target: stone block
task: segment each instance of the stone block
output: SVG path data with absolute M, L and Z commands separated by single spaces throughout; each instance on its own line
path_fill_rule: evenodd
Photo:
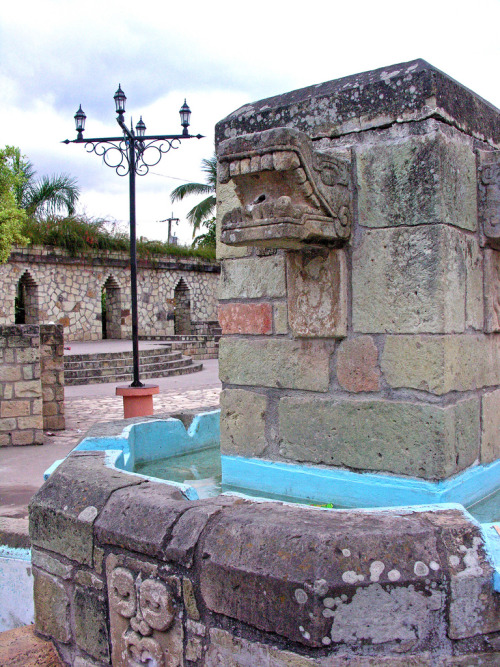
M 34 380 L 17 382 L 15 386 L 15 396 L 18 398 L 36 398 L 42 395 L 41 383 L 39 379 L 38 380 Z
M 22 374 L 21 367 L 16 365 L 12 366 L 6 365 L 4 363 L 0 365 L 0 382 L 16 382 L 22 379 Z
M 465 327 L 482 331 L 484 328 L 484 291 L 483 252 L 480 247 L 476 238 L 467 236 L 463 236 L 461 240 L 462 249 L 465 259 L 466 281 L 466 318 Z
M 72 606 L 74 618 L 75 640 L 78 646 L 96 659 L 109 662 L 109 640 L 107 626 L 107 609 L 104 597 L 91 589 L 75 586 L 73 596 Z
M 380 371 L 378 365 L 378 350 L 373 340 L 370 336 L 361 336 L 343 341 L 340 345 L 337 354 L 337 360 L 336 369 L 338 382 L 346 390 L 352 392 L 365 392 L 378 391 L 380 388 Z
M 196 601 L 193 584 L 190 579 L 184 577 L 182 581 L 183 599 L 184 605 L 189 619 L 196 621 L 200 621 L 200 616 Z
M 480 419 L 479 399 L 473 397 L 442 407 L 437 405 L 399 401 L 367 400 L 335 401 L 331 399 L 295 397 L 285 397 L 280 400 L 279 417 L 281 446 L 280 453 L 284 458 L 296 461 L 365 470 L 381 471 L 433 480 L 447 478 L 471 465 L 479 457 Z
M 489 333 L 492 332 L 500 332 L 500 251 L 491 249 L 485 249 L 484 254 L 484 282 L 485 304 L 485 331 Z
M 27 430 L 18 430 L 11 433 L 11 438 L 12 445 L 43 445 L 43 435 L 42 431 L 38 431 L 31 429 Z
M 71 633 L 69 615 L 70 601 L 62 582 L 56 578 L 40 571 L 33 567 L 34 581 L 35 623 L 37 632 L 41 634 L 52 638 L 63 643 L 68 643 L 71 639 Z
M 40 415 L 36 415 L 25 417 L 17 417 L 17 424 L 18 428 L 22 430 L 29 429 L 43 429 L 43 421 L 41 413 Z
M 9 417 L 26 416 L 30 414 L 30 400 L 12 400 L 10 401 L 2 401 L 0 404 L 0 417 L 4 418 Z
M 218 311 L 218 318 L 223 334 L 272 334 L 272 305 L 269 303 L 226 303 L 220 305 Z
M 219 291 L 219 299 L 224 300 L 254 298 L 276 298 L 286 296 L 286 283 L 285 260 L 283 255 L 278 254 L 268 256 L 247 258 L 236 260 L 227 260 L 222 263 Z
M 226 338 L 220 341 L 219 362 L 219 375 L 222 382 L 238 385 L 249 385 L 319 391 L 326 392 L 329 385 L 329 360 L 333 345 L 320 340 L 301 340 L 275 339 L 271 340 Z
M 500 234 L 499 230 L 500 218 L 500 209 L 498 204 L 500 200 L 500 150 L 494 151 L 478 151 L 480 166 L 478 170 L 478 211 L 482 229 L 485 236 L 493 246 L 498 248 L 500 241 Z
M 0 431 L 11 431 L 16 429 L 17 427 L 16 419 L 14 418 L 0 418 Z
M 47 430 L 65 430 L 65 419 L 64 415 L 55 415 L 48 417 L 44 417 L 43 424 L 44 424 L 43 428 Z
M 261 457 L 267 445 L 265 431 L 267 400 L 265 395 L 240 389 L 224 389 L 220 395 L 221 415 L 220 421 L 221 437 L 221 454 L 251 457 Z
M 288 320 L 293 334 L 298 337 L 344 337 L 347 332 L 347 272 L 345 250 L 308 250 L 287 253 Z
M 73 573 L 73 566 L 54 557 L 49 554 L 33 548 L 32 553 L 32 565 L 46 572 L 62 579 L 69 580 Z
M 42 549 L 46 549 L 82 564 L 92 566 L 93 562 L 94 534 L 94 521 L 105 505 L 110 495 L 119 488 L 140 483 L 137 478 L 104 466 L 104 452 L 82 452 L 74 453 L 63 462 L 33 497 L 30 503 L 30 534 L 32 544 Z
M 437 336 L 417 335 L 387 336 L 381 359 L 381 366 L 385 379 L 390 386 L 395 388 L 402 387 L 427 391 L 439 395 L 452 391 L 467 391 L 500 384 L 500 336 L 496 334 L 489 335 L 479 334 Z
M 482 399 L 482 418 L 481 455 L 481 463 L 486 464 L 490 463 L 500 458 L 500 389 L 483 394 Z
M 359 245 L 353 250 L 352 291 L 354 331 L 362 333 L 451 333 L 464 331 L 466 319 L 466 299 L 467 265 L 461 231 L 444 225 L 364 230 Z
M 476 162 L 470 139 L 456 131 L 446 127 L 446 131 L 437 130 L 424 135 L 401 137 L 391 143 L 361 144 L 357 151 L 357 164 L 359 224 L 369 227 L 387 227 L 443 223 L 474 231 L 477 227 Z
M 274 303 L 273 306 L 274 330 L 274 333 L 278 335 L 283 334 L 283 335 L 288 333 L 288 307 L 287 303 Z
M 19 364 L 23 364 L 37 362 L 40 357 L 40 353 L 38 348 L 25 348 L 16 350 L 16 362 Z
M 325 647 L 342 643 L 351 647 L 368 644 L 372 647 L 392 642 L 413 652 L 425 651 L 435 640 L 436 634 L 446 632 L 445 618 L 448 586 L 448 550 L 442 545 L 446 536 L 453 533 L 468 538 L 480 536 L 480 529 L 466 520 L 462 512 L 449 509 L 432 512 L 344 511 L 326 512 L 311 508 L 287 506 L 270 503 L 242 503 L 225 509 L 205 531 L 200 576 L 200 592 L 209 610 L 309 647 Z M 248 665 L 274 664 L 255 657 Z M 487 597 L 491 601 L 495 594 L 491 589 Z M 244 549 L 231 547 L 235 544 L 246 545 Z

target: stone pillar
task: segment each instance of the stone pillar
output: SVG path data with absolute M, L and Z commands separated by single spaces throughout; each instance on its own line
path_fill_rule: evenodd
M 47 430 L 65 430 L 64 382 L 64 342 L 62 325 L 40 325 L 40 339 L 43 405 L 43 428 Z
M 245 113 L 235 112 L 217 125 L 219 258 L 223 259 L 220 294 L 220 320 L 224 335 L 220 350 L 220 375 L 223 382 L 221 425 L 223 455 L 365 472 L 370 471 L 432 481 L 445 480 L 479 463 L 485 466 L 500 458 L 500 434 L 497 415 L 500 410 L 500 234 L 495 226 L 499 216 L 500 112 L 433 67 L 420 60 L 275 97 L 245 106 Z

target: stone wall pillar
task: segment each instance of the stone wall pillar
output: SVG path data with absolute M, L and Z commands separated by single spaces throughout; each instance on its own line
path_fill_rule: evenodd
M 40 325 L 40 342 L 41 372 L 43 399 L 43 428 L 47 430 L 65 430 L 64 383 L 64 342 L 62 325 Z

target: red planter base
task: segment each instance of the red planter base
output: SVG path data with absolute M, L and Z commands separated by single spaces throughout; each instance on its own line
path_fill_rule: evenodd
M 139 417 L 151 415 L 154 413 L 153 402 L 153 395 L 159 393 L 159 385 L 145 385 L 141 387 L 132 387 L 128 386 L 120 386 L 116 388 L 116 395 L 123 396 L 124 418 Z

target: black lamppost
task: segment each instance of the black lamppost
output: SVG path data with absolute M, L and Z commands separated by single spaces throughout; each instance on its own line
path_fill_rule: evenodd
M 86 116 L 80 106 L 74 117 L 77 134 L 76 140 L 66 140 L 62 143 L 84 143 L 87 152 L 102 156 L 104 163 L 113 168 L 119 176 L 129 176 L 130 236 L 132 336 L 133 350 L 133 381 L 130 387 L 144 387 L 139 378 L 138 314 L 137 309 L 137 276 L 136 229 L 135 175 L 144 176 L 149 172 L 149 168 L 158 164 L 165 153 L 178 148 L 182 139 L 203 138 L 203 135 L 190 135 L 188 131 L 191 112 L 185 100 L 179 112 L 183 129 L 182 134 L 176 135 L 146 135 L 146 126 L 141 117 L 134 130 L 132 124 L 130 129 L 126 126 L 124 117 L 126 97 L 120 86 L 114 96 L 118 123 L 124 136 L 84 139 L 83 134 L 85 127 Z

